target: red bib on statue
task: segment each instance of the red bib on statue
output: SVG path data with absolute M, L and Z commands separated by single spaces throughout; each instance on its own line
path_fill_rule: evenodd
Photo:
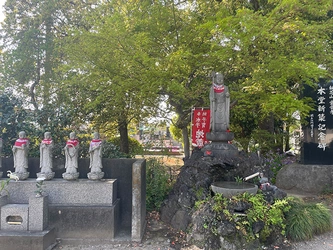
M 29 140 L 26 138 L 20 138 L 15 141 L 15 146 L 21 147 L 22 145 L 26 145 L 27 144 Z

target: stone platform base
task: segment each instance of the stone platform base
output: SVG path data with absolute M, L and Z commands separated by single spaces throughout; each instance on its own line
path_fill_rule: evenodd
M 206 135 L 207 140 L 215 142 L 225 142 L 232 141 L 234 138 L 234 133 L 225 131 L 226 132 L 208 132 Z
M 57 238 L 66 239 L 77 239 L 96 240 L 100 239 L 113 240 L 116 236 L 120 227 L 120 223 L 119 219 L 120 215 L 119 198 L 114 204 L 110 205 L 107 204 L 103 205 L 84 205 L 74 206 L 76 205 L 55 204 L 49 206 L 49 222 L 50 226 L 55 227 Z
M 57 244 L 56 242 L 55 229 L 49 229 L 42 231 L 15 231 L 17 232 L 11 231 L 0 231 L 0 249 L 7 250 L 50 250 Z
M 219 142 L 212 142 L 212 143 L 205 145 L 202 149 L 203 152 L 205 157 L 212 157 L 220 159 L 233 157 L 237 157 L 239 153 L 239 152 L 236 146 L 232 144 Z

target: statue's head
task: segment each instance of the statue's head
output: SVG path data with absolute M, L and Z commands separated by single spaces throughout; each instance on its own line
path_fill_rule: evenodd
M 25 138 L 26 136 L 25 131 L 21 131 L 20 133 L 19 131 L 19 138 Z
M 94 132 L 93 137 L 95 139 L 99 139 L 100 137 L 100 136 L 98 132 Z
M 44 134 L 44 138 L 47 139 L 51 139 L 51 132 L 45 132 Z
M 216 72 L 215 75 L 215 83 L 219 85 L 223 85 L 224 78 L 223 74 L 222 74 L 218 72 Z
M 69 137 L 71 138 L 69 139 L 73 139 L 71 140 L 76 139 L 76 135 L 75 132 L 71 132 Z

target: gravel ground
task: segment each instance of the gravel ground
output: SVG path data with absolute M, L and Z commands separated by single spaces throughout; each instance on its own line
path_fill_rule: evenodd
M 333 233 L 331 232 L 314 237 L 315 238 L 311 240 L 292 244 L 292 249 L 295 250 L 332 250 L 333 248 Z

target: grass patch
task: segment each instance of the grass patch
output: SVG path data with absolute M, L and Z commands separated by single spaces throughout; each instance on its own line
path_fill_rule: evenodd
M 321 203 L 306 203 L 299 200 L 294 200 L 291 205 L 291 209 L 287 212 L 286 217 L 286 233 L 287 237 L 293 241 L 299 241 L 308 240 L 314 237 L 314 235 L 321 234 L 330 231 L 332 228 L 331 217 L 331 213 L 329 209 L 325 205 Z

